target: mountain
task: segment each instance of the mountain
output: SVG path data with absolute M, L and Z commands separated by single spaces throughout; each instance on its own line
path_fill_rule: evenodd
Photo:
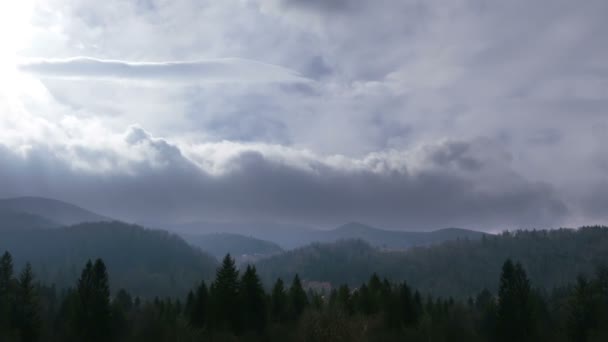
M 422 246 L 440 243 L 450 240 L 465 239 L 480 239 L 485 233 L 470 230 L 455 228 L 442 229 L 429 232 L 396 231 L 380 229 L 359 223 L 349 223 L 331 230 L 321 230 L 299 225 L 274 223 L 254 222 L 220 222 L 203 221 L 183 224 L 171 224 L 151 225 L 162 227 L 186 235 L 221 233 L 228 233 L 248 236 L 259 239 L 273 242 L 285 249 L 291 249 L 301 247 L 316 242 L 333 242 L 346 239 L 360 239 L 368 242 L 374 246 L 389 249 L 406 249 L 415 246 Z
M 227 233 L 214 233 L 216 234 L 194 235 L 185 235 L 184 239 L 192 245 L 197 247 L 213 255 L 217 258 L 222 258 L 229 253 L 234 257 L 238 259 L 244 257 L 262 257 L 282 252 L 283 250 L 280 246 L 275 243 L 243 235 Z
M 509 232 L 498 235 L 484 235 L 482 239 L 470 240 L 463 239 L 447 241 L 441 244 L 424 247 L 415 247 L 405 251 L 394 251 L 377 248 L 361 240 L 344 240 L 333 243 L 316 243 L 262 260 L 256 264 L 258 270 L 267 282 L 277 278 L 290 279 L 297 273 L 305 280 L 330 282 L 335 285 L 346 283 L 356 287 L 369 279 L 370 275 L 374 272 L 393 281 L 406 281 L 413 287 L 425 292 L 443 296 L 466 297 L 478 293 L 484 289 L 497 289 L 501 265 L 508 258 L 521 262 L 535 285 L 547 289 L 568 284 L 580 274 L 591 275 L 599 266 L 608 266 L 608 227 L 587 227 L 578 229 L 561 229 L 546 231 L 525 231 Z
M 189 245 L 181 238 L 165 231 L 153 230 L 117 222 L 99 222 L 82 224 L 54 229 L 10 229 L 0 231 L 0 254 L 7 250 L 13 255 L 16 269 L 21 268 L 27 261 L 31 262 L 38 278 L 43 282 L 55 284 L 58 288 L 73 287 L 82 268 L 88 259 L 102 258 L 108 266 L 112 288 L 117 290 L 123 288 L 136 295 L 147 297 L 154 296 L 183 295 L 197 283 L 204 279 L 210 279 L 214 274 L 218 262 L 214 258 Z
M 92 222 L 111 221 L 111 219 L 71 204 L 57 200 L 38 197 L 19 197 L 0 200 L 0 212 L 9 212 L 32 215 L 43 218 L 48 221 L 60 225 L 72 225 L 87 222 Z
M 183 236 L 222 233 L 236 234 L 272 242 L 285 249 L 290 249 L 302 246 L 311 242 L 310 237 L 316 234 L 317 230 L 301 225 L 270 222 L 236 222 L 214 221 L 194 221 L 196 222 L 178 223 L 165 223 L 143 222 L 144 226 L 156 227 L 178 233 Z
M 470 230 L 455 228 L 442 229 L 429 232 L 395 231 L 380 229 L 372 227 L 356 222 L 352 222 L 332 230 L 319 232 L 316 241 L 323 242 L 330 242 L 348 239 L 359 239 L 367 242 L 373 246 L 388 249 L 405 249 L 417 246 L 424 246 L 436 244 L 451 240 L 466 239 L 474 240 L 480 239 L 485 233 Z
M 42 229 L 55 228 L 61 225 L 57 223 L 43 217 L 31 214 L 0 209 L 0 230 L 12 229 L 16 228 L 27 229 Z

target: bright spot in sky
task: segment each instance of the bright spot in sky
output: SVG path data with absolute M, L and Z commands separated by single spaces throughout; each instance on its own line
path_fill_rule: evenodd
M 31 32 L 31 25 L 30 21 L 33 8 L 33 0 L 5 0 L 0 2 L 0 67 L 4 68 L 8 66 L 14 67 L 17 59 L 17 53 L 29 44 Z
M 32 77 L 18 71 L 17 66 L 21 59 L 19 53 L 30 45 L 33 31 L 31 21 L 35 3 L 36 0 L 0 0 L 0 98 L 4 107 L 8 106 L 14 110 L 22 107 L 21 97 L 25 95 L 30 96 L 40 96 L 44 88 L 40 82 Z

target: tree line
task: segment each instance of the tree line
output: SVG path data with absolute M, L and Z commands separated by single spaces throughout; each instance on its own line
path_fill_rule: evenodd
M 11 255 L 7 252 L 0 258 L 0 341 L 16 341 L 257 341 L 539 341 L 604 341 L 608 339 L 608 269 L 600 267 L 592 278 L 580 277 L 571 285 L 548 291 L 533 287 L 523 266 L 508 259 L 502 265 L 498 287 L 494 293 L 487 289 L 466 300 L 436 297 L 412 288 L 407 282 L 392 282 L 373 273 L 368 281 L 355 288 L 343 285 L 326 293 L 306 291 L 299 276 L 295 275 L 289 284 L 278 278 L 268 292 L 264 287 L 253 265 L 239 271 L 229 254 L 224 258 L 213 281 L 200 283 L 184 298 L 134 298 L 123 289 L 112 294 L 106 265 L 101 259 L 86 262 L 73 289 L 61 290 L 39 283 L 28 263 L 18 275 L 14 270 Z
M 470 296 L 474 296 L 484 289 L 497 289 L 502 263 L 509 258 L 519 261 L 525 267 L 529 278 L 537 287 L 549 289 L 569 285 L 580 273 L 591 277 L 597 267 L 608 264 L 608 227 L 597 226 L 574 229 L 530 230 L 507 231 L 496 235 L 483 235 L 481 239 L 471 240 L 464 239 L 448 241 L 438 245 L 412 248 L 405 251 L 387 251 L 378 249 L 361 240 L 345 240 L 327 244 L 318 243 L 280 254 L 256 263 L 258 271 L 264 282 L 270 283 L 277 278 L 290 279 L 297 273 L 304 279 L 311 279 L 338 284 L 346 283 L 355 287 L 368 280 L 370 274 L 375 273 L 394 281 L 407 281 L 410 286 L 427 291 L 437 296 L 465 299 Z

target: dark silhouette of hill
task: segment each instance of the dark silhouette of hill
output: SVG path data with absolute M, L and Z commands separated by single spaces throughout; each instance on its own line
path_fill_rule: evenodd
M 381 250 L 361 240 L 344 240 L 333 243 L 317 243 L 268 258 L 257 263 L 258 270 L 268 280 L 278 277 L 289 279 L 297 273 L 304 279 L 330 282 L 335 285 L 346 282 L 354 286 L 361 284 L 374 272 L 391 280 L 405 280 L 415 288 L 438 295 L 462 297 L 476 294 L 484 289 L 496 288 L 501 263 L 508 258 L 520 260 L 529 272 L 531 280 L 539 287 L 548 289 L 565 285 L 580 274 L 592 274 L 598 266 L 608 265 L 608 227 L 587 227 L 575 230 L 569 229 L 534 231 L 520 231 L 495 235 L 488 235 L 476 240 L 451 240 L 438 245 L 412 248 L 406 251 L 393 251 Z
M 34 215 L 63 226 L 72 225 L 87 222 L 94 222 L 111 221 L 111 219 L 79 207 L 75 205 L 57 200 L 38 197 L 18 197 L 0 200 L 0 211 Z
M 282 252 L 282 248 L 275 243 L 243 235 L 226 233 L 214 233 L 216 234 L 192 235 L 184 235 L 184 239 L 191 244 L 211 254 L 218 258 L 222 258 L 229 253 L 235 257 L 248 255 L 252 256 L 259 255 L 270 255 Z
M 80 268 L 89 259 L 102 258 L 107 264 L 110 271 L 112 287 L 116 289 L 124 288 L 136 295 L 145 296 L 183 295 L 196 283 L 209 278 L 214 274 L 217 262 L 214 258 L 189 245 L 179 237 L 164 231 L 146 229 L 138 226 L 115 222 L 98 222 L 53 229 L 12 229 L 0 231 L 0 248 L 1 254 L 6 250 L 12 253 L 17 267 L 22 267 L 27 260 L 31 262 L 38 277 L 43 281 L 54 284 L 59 288 L 72 286 L 79 275 Z

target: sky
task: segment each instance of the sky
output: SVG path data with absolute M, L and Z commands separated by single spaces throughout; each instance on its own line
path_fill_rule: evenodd
M 139 0 L 135 1 L 23 0 L 0 2 L 0 197 L 43 196 L 71 202 L 116 218 L 135 222 L 245 221 L 298 223 L 327 228 L 354 220 L 390 229 L 417 230 L 458 227 L 492 231 L 523 228 L 543 228 L 608 223 L 608 1 L 538 0 L 534 1 L 440 0 Z

